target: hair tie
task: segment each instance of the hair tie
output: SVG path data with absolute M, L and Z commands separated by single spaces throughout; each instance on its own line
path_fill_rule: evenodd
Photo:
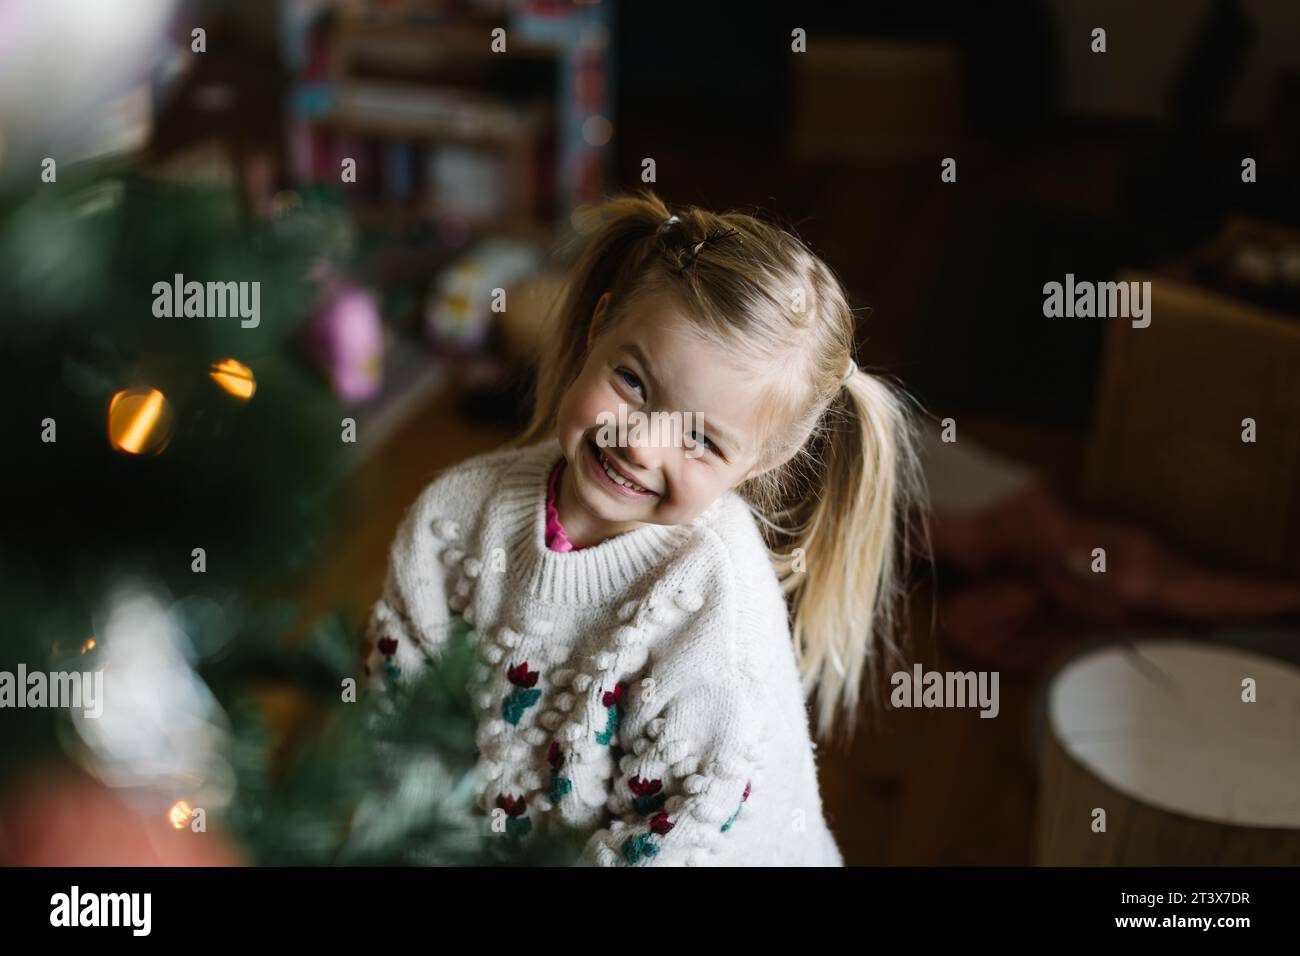
M 858 367 L 851 355 L 848 359 L 847 366 L 842 377 L 842 384 L 847 384 L 854 373 L 858 371 Z
M 695 264 L 706 245 L 739 234 L 737 230 L 733 228 L 725 232 L 715 233 L 699 241 L 687 244 L 691 247 L 688 260 L 681 265 L 676 271 L 677 276 L 681 276 L 687 268 Z
M 672 225 L 680 222 L 679 217 L 675 214 L 670 216 L 662 222 L 658 228 L 657 233 L 661 234 L 668 230 Z

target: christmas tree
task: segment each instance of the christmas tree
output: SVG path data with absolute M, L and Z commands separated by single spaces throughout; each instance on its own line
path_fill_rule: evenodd
M 317 621 L 303 620 L 283 593 L 290 574 L 310 567 L 340 505 L 340 477 L 356 447 L 340 439 L 345 412 L 300 357 L 297 335 L 312 306 L 322 264 L 344 268 L 347 226 L 328 204 L 297 202 L 269 219 L 248 218 L 224 190 L 166 184 L 90 167 L 30 192 L 0 198 L 0 296 L 6 314 L 0 333 L 7 364 L 5 435 L 9 504 L 0 517 L 0 597 L 7 626 L 0 638 L 0 672 L 101 674 L 103 710 L 18 706 L 1 711 L 0 796 L 13 810 L 0 816 L 0 855 L 7 863 L 61 863 L 51 814 L 60 794 L 86 828 L 100 820 L 111 842 L 98 863 L 242 861 L 275 864 L 463 864 L 571 862 L 577 847 L 549 835 L 516 840 L 473 814 L 474 717 L 466 686 L 474 657 L 471 634 L 460 634 L 420 681 L 384 694 L 358 693 L 361 643 L 354 618 L 340 611 Z M 98 809 L 112 801 L 143 821 L 141 838 Z M 208 309 L 214 292 L 258 310 Z M 182 853 L 157 851 L 158 840 L 189 841 Z

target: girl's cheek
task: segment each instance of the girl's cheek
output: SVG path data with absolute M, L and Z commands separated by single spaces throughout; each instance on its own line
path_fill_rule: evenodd
M 607 403 L 602 400 L 602 393 L 606 390 L 597 378 L 588 371 L 583 373 L 570 388 L 561 404 L 560 415 L 564 426 L 579 431 L 584 431 L 598 424 L 597 419 L 599 412 L 605 408 Z
M 578 410 L 585 427 L 595 427 L 600 424 L 599 417 L 605 412 L 616 416 L 619 405 L 622 400 L 613 386 L 597 378 L 586 383 L 580 395 Z
M 672 474 L 668 477 L 669 497 L 662 505 L 681 521 L 692 520 L 712 502 L 710 481 L 707 473 L 700 471 L 700 462 L 687 460 L 678 463 Z

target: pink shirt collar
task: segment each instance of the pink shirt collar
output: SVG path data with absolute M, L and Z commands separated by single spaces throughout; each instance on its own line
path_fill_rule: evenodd
M 566 533 L 560 521 L 556 505 L 557 493 L 560 477 L 567 461 L 562 456 L 552 472 L 548 487 L 546 510 L 545 538 L 548 549 L 558 552 L 568 552 L 583 549 L 574 547 L 567 537 Z

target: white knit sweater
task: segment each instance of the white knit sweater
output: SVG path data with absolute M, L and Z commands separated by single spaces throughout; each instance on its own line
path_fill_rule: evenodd
M 548 475 L 562 454 L 553 439 L 524 448 L 481 454 L 441 474 L 413 504 L 392 547 L 387 585 L 370 621 L 373 649 L 366 665 L 372 687 L 410 679 L 454 627 L 471 627 L 482 662 L 473 691 L 478 710 L 477 807 L 487 815 L 502 807 L 507 831 L 564 825 L 586 839 L 580 863 L 591 865 L 844 865 L 824 816 L 812 741 L 782 595 L 755 521 L 740 496 L 728 491 L 690 525 L 641 527 L 579 551 L 553 552 L 544 543 Z

